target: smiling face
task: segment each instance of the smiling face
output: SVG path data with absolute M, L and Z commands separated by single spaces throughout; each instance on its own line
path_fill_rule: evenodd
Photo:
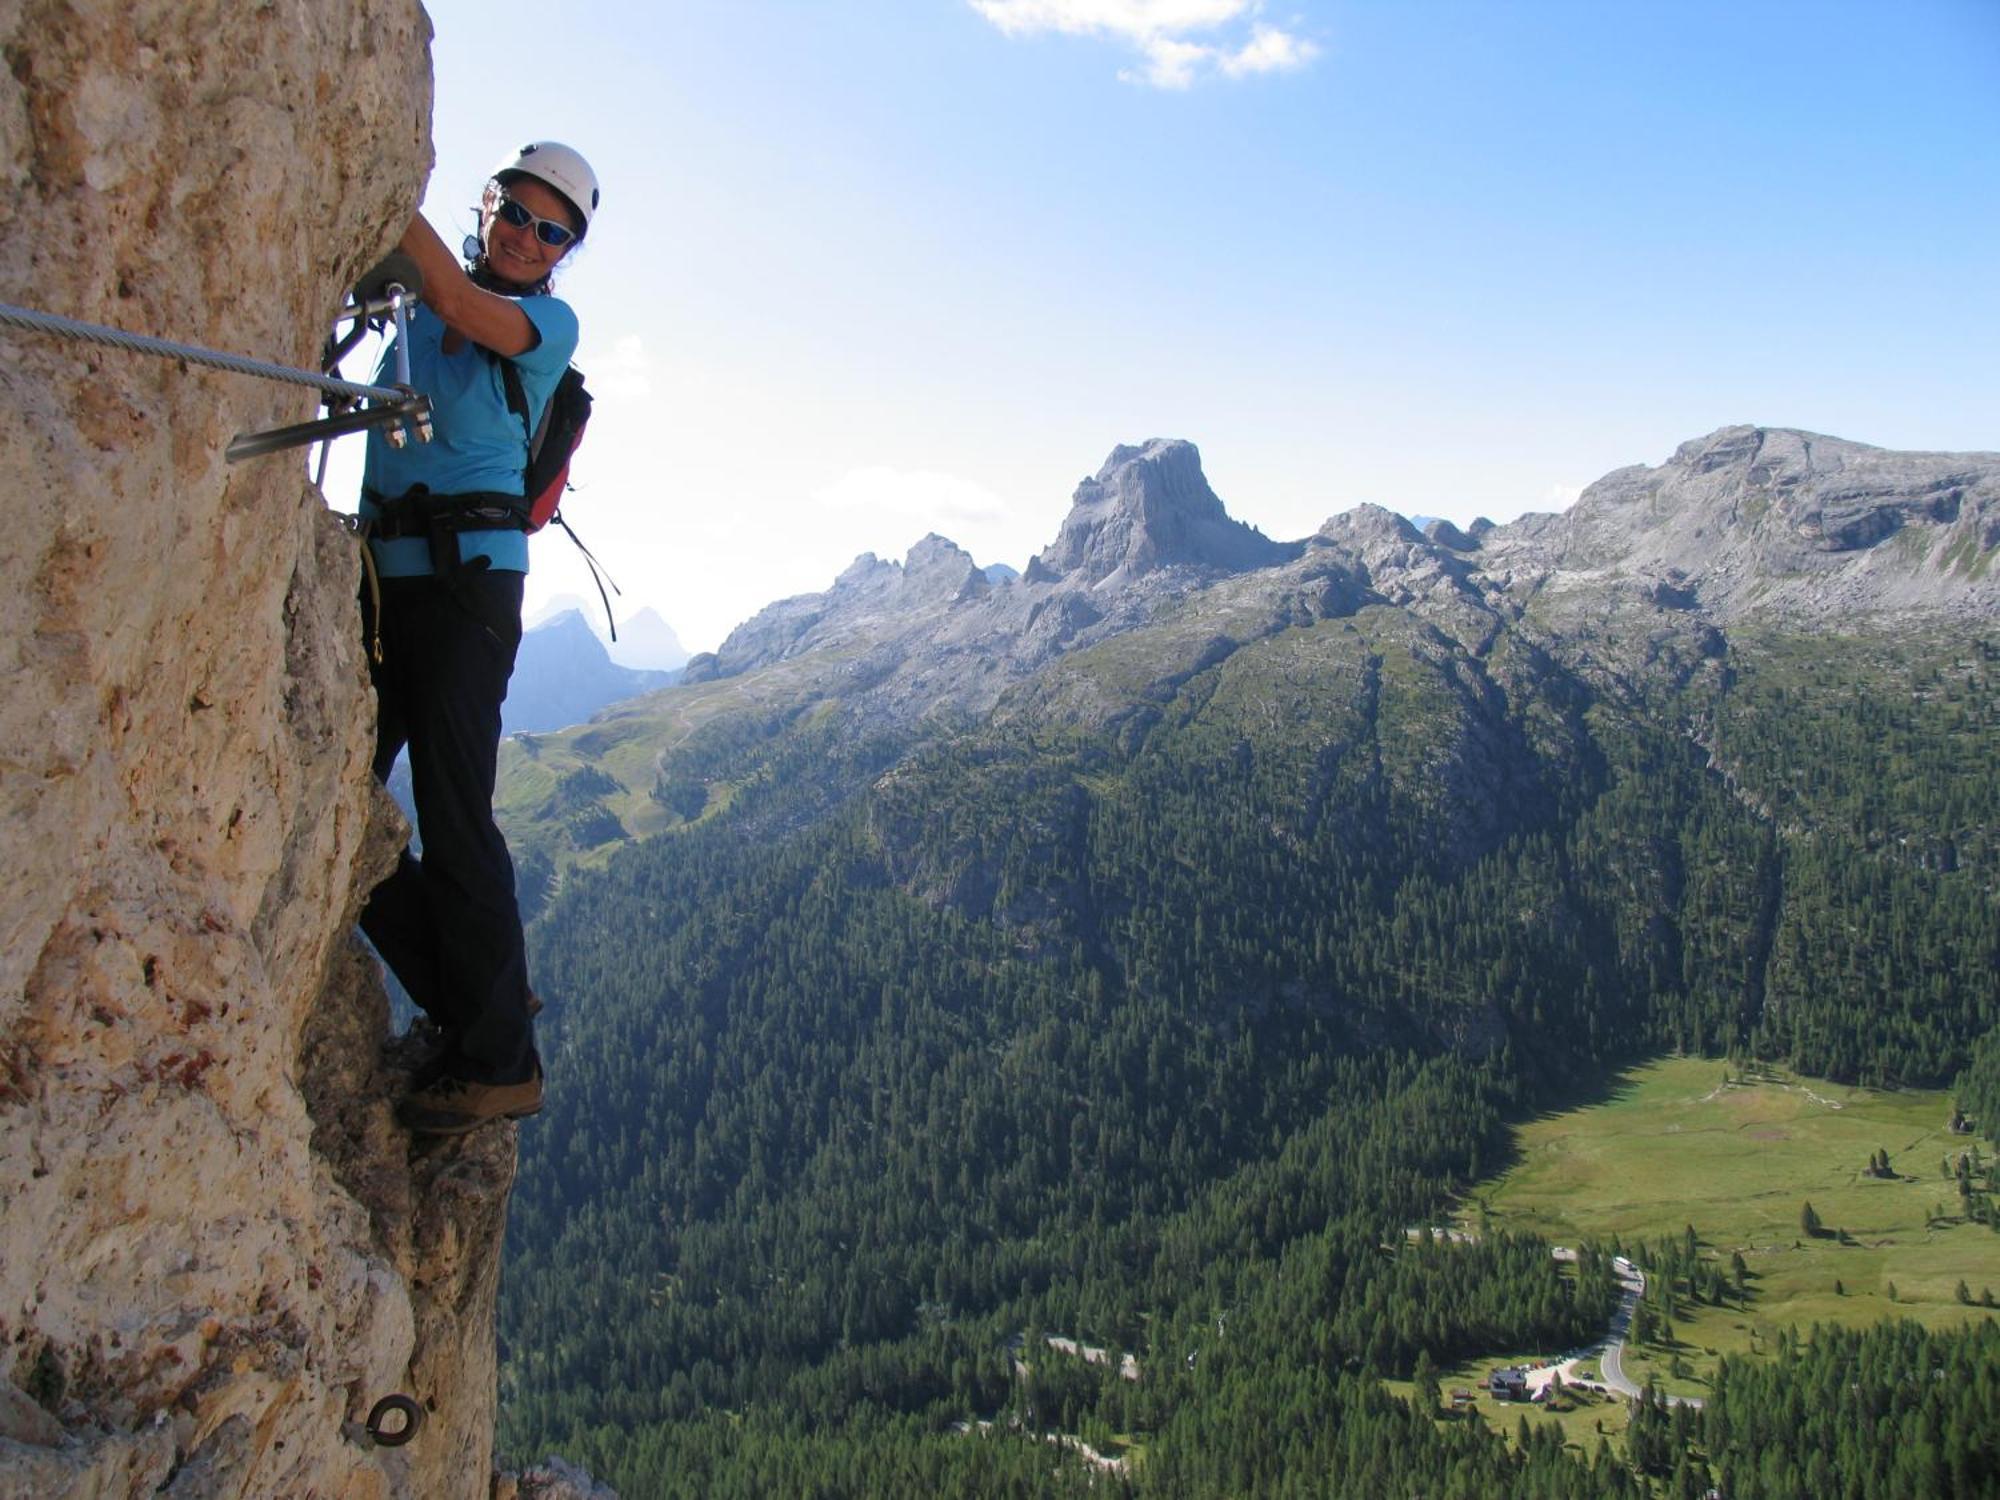
M 504 280 L 522 286 L 533 286 L 544 280 L 576 241 L 559 248 L 546 245 L 538 236 L 534 223 L 519 228 L 506 222 L 495 213 L 502 195 L 513 199 L 538 218 L 550 219 L 575 229 L 580 228 L 570 206 L 560 193 L 535 178 L 517 175 L 503 190 L 489 184 L 483 205 L 484 235 L 487 263 L 491 271 Z

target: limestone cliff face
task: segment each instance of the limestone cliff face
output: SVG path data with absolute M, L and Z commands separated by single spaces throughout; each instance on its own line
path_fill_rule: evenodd
M 1112 587 L 1162 568 L 1177 566 L 1218 573 L 1268 566 L 1288 559 L 1296 551 L 1267 540 L 1252 528 L 1230 517 L 1204 477 L 1197 448 L 1183 440 L 1154 439 L 1141 446 L 1117 446 L 1095 476 L 1080 483 L 1057 539 L 1029 564 L 1030 579 L 1076 578 Z
M 366 771 L 373 720 L 355 621 L 356 556 L 291 453 L 226 467 L 230 434 L 309 417 L 310 392 L 36 336 L 0 334 L 0 484 L 8 498 L 8 540 L 0 552 L 0 836 L 7 873 L 0 925 L 0 1495 L 471 1496 L 488 1493 L 494 1392 L 491 1311 L 514 1136 L 503 1128 L 421 1157 L 392 1122 L 384 1000 L 350 936 L 354 908 L 395 843 Z M 393 241 L 429 170 L 429 22 L 416 2 L 29 0 L 0 9 L 0 300 L 309 366 L 343 287 Z M 405 1392 L 430 1410 L 415 1442 L 378 1447 L 360 1425 L 378 1398 Z

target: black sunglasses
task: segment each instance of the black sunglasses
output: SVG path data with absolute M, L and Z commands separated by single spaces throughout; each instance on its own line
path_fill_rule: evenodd
M 575 231 L 559 221 L 540 217 L 512 198 L 502 196 L 496 211 L 497 215 L 514 228 L 526 228 L 532 225 L 539 241 L 553 248 L 560 248 L 569 244 L 576 238 Z

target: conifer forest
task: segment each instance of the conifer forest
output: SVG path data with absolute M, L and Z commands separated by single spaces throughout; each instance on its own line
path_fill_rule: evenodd
M 661 758 L 654 794 L 669 830 L 564 869 L 531 929 L 551 1096 L 523 1137 L 501 1308 L 503 1445 L 515 1457 L 563 1452 L 633 1497 L 1149 1496 L 1890 1497 L 2000 1494 L 2000 1324 L 1974 1307 L 1961 1327 L 1798 1328 L 1763 1358 L 1726 1360 L 1702 1409 L 1647 1395 L 1619 1444 L 1497 1433 L 1436 1406 L 1436 1369 L 1507 1350 L 1576 1348 L 1602 1335 L 1619 1295 L 1607 1244 L 1562 1261 L 1531 1235 L 1434 1235 L 1469 1186 L 1508 1164 L 1510 1121 L 1577 1101 L 1615 1064 L 1674 1052 L 1770 1062 L 1841 1082 L 1952 1089 L 1974 1139 L 2000 1145 L 2000 640 L 1733 632 L 1721 668 L 1631 675 L 1560 667 L 1518 631 L 1493 642 L 1476 681 L 1406 613 L 1371 609 L 1284 629 L 1140 694 L 1103 664 L 1092 712 L 1074 710 L 1094 654 L 1069 659 L 1062 693 L 1031 680 L 986 716 L 882 725 L 825 695 L 710 719 Z M 1646 1253 L 1691 1296 L 1747 1296 L 1723 1261 L 1668 1245 Z

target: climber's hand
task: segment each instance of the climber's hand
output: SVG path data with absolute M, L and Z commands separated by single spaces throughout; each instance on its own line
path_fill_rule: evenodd
M 399 285 L 414 296 L 421 295 L 424 283 L 423 273 L 416 260 L 403 250 L 391 252 L 362 274 L 355 283 L 354 292 L 356 302 L 363 304 L 384 300 L 390 285 Z

